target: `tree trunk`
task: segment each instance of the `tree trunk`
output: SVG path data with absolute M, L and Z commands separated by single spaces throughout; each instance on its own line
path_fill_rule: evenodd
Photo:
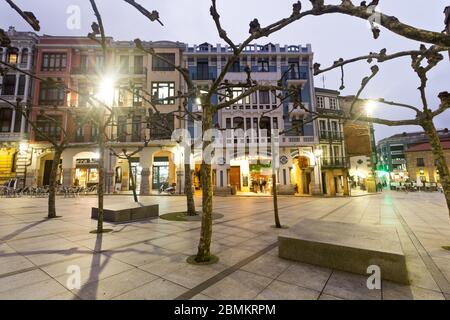
M 59 165 L 63 149 L 56 148 L 50 174 L 49 185 L 48 211 L 48 217 L 49 219 L 56 218 L 56 191 L 57 177 Z
M 131 186 L 133 194 L 134 202 L 138 203 L 138 199 L 136 191 L 136 185 L 133 172 L 132 171 L 131 159 L 127 159 L 128 163 L 129 175 L 130 173 Z
M 204 139 L 203 144 L 203 154 L 201 168 L 202 194 L 202 215 L 201 232 L 197 255 L 195 259 L 198 262 L 205 262 L 209 261 L 211 257 L 210 248 L 212 233 L 212 218 L 213 196 L 212 173 L 211 159 L 205 159 L 206 151 L 211 143 L 208 139 Z M 203 134 L 212 128 L 212 114 L 211 105 L 205 103 L 203 109 L 203 117 L 202 121 L 203 125 L 202 130 Z
M 191 167 L 190 163 L 185 163 L 185 191 L 187 203 L 187 215 L 190 216 L 194 216 L 196 215 L 196 211 L 194 197 L 194 192 L 192 186 L 192 176 Z
M 438 170 L 439 170 L 440 182 L 442 186 L 446 201 L 450 217 L 450 172 L 445 156 L 441 143 L 432 119 L 433 118 L 429 117 L 421 124 L 424 130 L 429 138 L 433 153 L 435 162 Z
M 277 188 L 277 176 L 275 172 L 273 172 L 272 177 L 272 181 L 273 185 L 272 189 L 273 195 L 274 215 L 275 221 L 275 226 L 276 228 L 280 228 L 282 227 L 280 222 L 279 215 L 278 207 Z
M 103 112 L 99 112 L 99 136 L 98 140 L 99 146 L 98 172 L 99 179 L 98 186 L 97 191 L 98 189 L 98 214 L 97 233 L 103 233 L 104 209 L 104 163 L 105 143 L 104 139 L 103 116 Z

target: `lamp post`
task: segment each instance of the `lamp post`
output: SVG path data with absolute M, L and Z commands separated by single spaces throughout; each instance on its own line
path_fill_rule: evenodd
M 97 110 L 98 116 L 97 118 L 99 130 L 98 137 L 99 152 L 98 167 L 98 210 L 97 219 L 98 223 L 96 232 L 99 233 L 107 232 L 103 228 L 104 206 L 104 186 L 105 182 L 104 167 L 105 141 L 105 125 L 104 121 L 105 111 L 102 107 L 102 109 Z M 114 77 L 110 76 L 103 76 L 100 82 L 98 93 L 96 97 L 106 108 L 113 103 L 114 97 Z

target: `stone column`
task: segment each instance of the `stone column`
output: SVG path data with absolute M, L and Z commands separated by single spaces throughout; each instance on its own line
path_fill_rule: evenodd
M 349 196 L 350 194 L 349 190 L 348 173 L 346 172 L 344 172 L 343 178 L 344 182 L 343 180 L 344 186 L 343 184 L 344 190 L 344 196 Z
M 141 176 L 140 195 L 142 196 L 149 195 L 150 193 L 150 176 L 151 176 L 150 172 L 150 168 L 142 168 L 141 172 Z
M 319 165 L 317 164 L 314 168 L 314 172 L 312 172 L 311 177 L 310 191 L 312 195 L 317 196 L 323 195 L 321 191 L 322 189 L 320 181 L 321 181 L 320 176 L 321 173 L 319 169 Z
M 62 171 L 63 180 L 62 185 L 67 187 L 71 187 L 73 184 L 72 178 L 75 170 L 75 168 L 63 168 Z

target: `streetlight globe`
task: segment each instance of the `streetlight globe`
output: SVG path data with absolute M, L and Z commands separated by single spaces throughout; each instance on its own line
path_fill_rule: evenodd
M 99 85 L 98 90 L 97 98 L 107 105 L 109 105 L 113 103 L 115 95 L 115 81 L 114 77 L 110 76 L 104 76 L 100 81 Z
M 365 106 L 366 111 L 367 115 L 368 116 L 372 116 L 374 111 L 376 107 L 376 102 L 372 100 L 370 100 Z

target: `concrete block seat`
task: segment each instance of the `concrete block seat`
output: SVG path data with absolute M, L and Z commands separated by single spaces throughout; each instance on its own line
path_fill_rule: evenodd
M 380 266 L 382 279 L 388 280 L 404 284 L 409 284 L 405 257 L 396 228 L 391 226 L 366 225 L 305 219 L 279 235 L 279 257 L 287 259 L 368 276 L 367 268 L 372 265 Z
M 145 204 L 137 203 L 133 204 L 127 203 L 121 204 L 108 204 L 104 206 L 104 221 L 108 222 L 119 223 L 142 220 L 151 218 L 155 218 L 159 217 L 159 204 Z M 91 214 L 91 219 L 98 219 L 98 207 L 92 207 Z

